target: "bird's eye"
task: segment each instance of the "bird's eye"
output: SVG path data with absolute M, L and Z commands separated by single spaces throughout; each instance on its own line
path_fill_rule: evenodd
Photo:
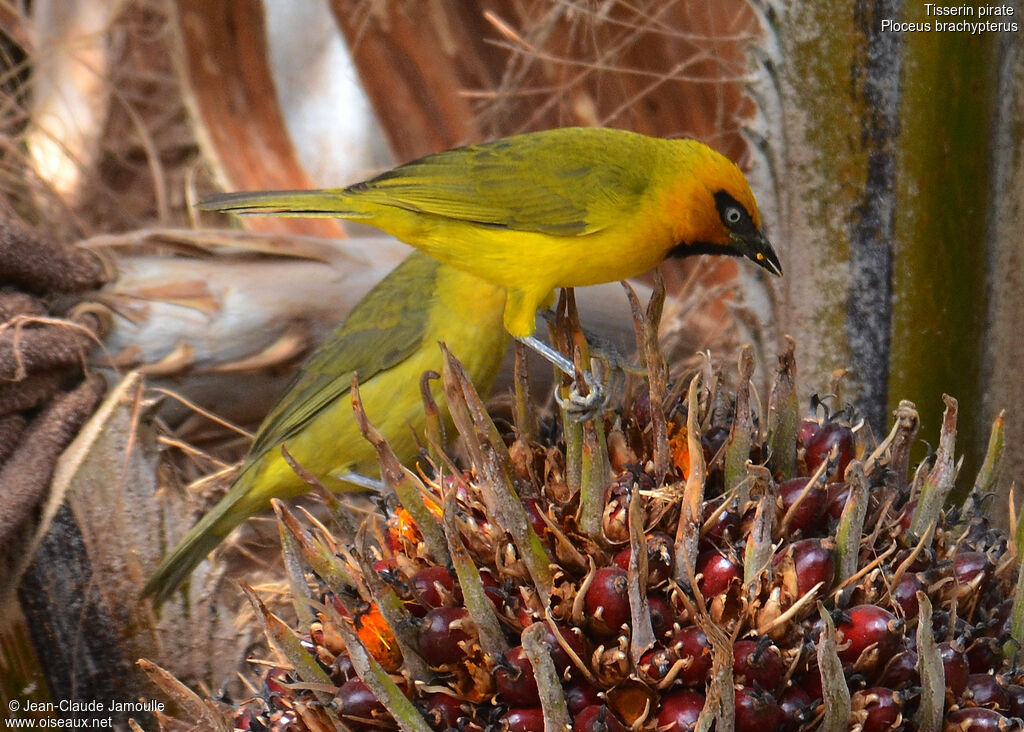
M 742 218 L 742 213 L 737 207 L 728 207 L 724 213 L 724 219 L 727 224 L 732 225 L 738 224 Z

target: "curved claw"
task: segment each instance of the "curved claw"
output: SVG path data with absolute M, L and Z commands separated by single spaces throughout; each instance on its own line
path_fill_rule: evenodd
M 598 383 L 590 372 L 584 372 L 584 379 L 588 387 L 588 394 L 584 396 L 579 391 L 575 382 L 567 397 L 561 397 L 556 390 L 555 398 L 560 407 L 567 412 L 573 421 L 580 422 L 596 417 L 603 411 L 608 401 L 608 395 L 602 384 Z

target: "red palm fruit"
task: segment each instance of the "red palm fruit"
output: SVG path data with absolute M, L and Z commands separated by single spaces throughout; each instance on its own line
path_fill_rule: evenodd
M 734 693 L 735 705 L 735 732 L 777 732 L 782 724 L 782 713 L 780 707 L 771 694 L 754 688 L 742 686 L 736 688 Z
M 389 714 L 385 708 L 366 684 L 360 679 L 356 678 L 345 682 L 337 691 L 335 695 L 335 701 L 343 717 L 352 717 L 362 719 L 372 719 L 381 717 L 388 718 Z
M 661 732 L 685 732 L 693 728 L 705 704 L 705 694 L 699 691 L 683 689 L 670 692 L 663 697 L 657 716 L 657 729 Z
M 718 510 L 726 498 L 722 495 L 704 502 L 702 513 L 702 520 L 705 524 L 715 515 L 714 520 L 708 528 L 703 538 L 717 545 L 724 545 L 734 540 L 738 535 L 741 517 L 733 504 L 723 510 Z
M 958 585 L 957 596 L 967 596 L 983 592 L 987 589 L 993 568 L 987 556 L 983 553 L 971 551 L 964 551 L 957 554 L 953 560 L 953 573 Z
M 659 639 L 663 639 L 667 633 L 672 630 L 675 616 L 670 603 L 663 595 L 651 593 L 647 596 L 648 606 L 655 637 Z
M 614 544 L 621 544 L 629 541 L 629 533 L 627 519 L 627 510 L 631 488 L 636 477 L 633 471 L 628 470 L 618 474 L 605 490 L 604 497 L 605 508 L 603 520 L 604 533 L 608 540 Z M 653 481 L 644 473 L 640 473 L 638 478 L 642 481 L 645 477 L 653 486 Z
M 537 536 L 543 538 L 548 531 L 548 527 L 541 514 L 542 510 L 537 499 L 533 498 L 527 498 L 522 501 L 527 514 L 528 519 Z
M 604 567 L 597 570 L 584 598 L 584 607 L 590 628 L 596 635 L 607 637 L 618 634 L 620 626 L 629 623 L 630 615 L 627 575 L 625 571 L 618 567 Z
M 267 692 L 272 695 L 287 696 L 292 692 L 285 684 L 290 682 L 288 670 L 278 667 L 270 669 L 263 678 L 263 682 Z
M 709 463 L 718 453 L 728 438 L 729 434 L 729 429 L 724 427 L 710 427 L 701 437 L 702 450 L 706 464 Z
M 759 686 L 763 689 L 774 690 L 783 679 L 786 670 L 780 651 L 769 638 L 764 637 L 757 639 L 747 639 L 736 641 L 733 646 L 734 658 L 734 683 L 750 686 Z
M 925 585 L 915 573 L 907 572 L 902 577 L 892 593 L 892 598 L 900 607 L 903 613 L 903 618 L 912 619 L 917 617 L 919 610 L 919 605 L 916 593 L 925 589 Z
M 545 625 L 545 639 L 550 651 L 551 657 L 557 672 L 561 675 L 573 665 L 572 658 L 556 637 L 550 626 Z M 586 655 L 586 650 L 580 630 L 558 623 L 557 628 L 562 640 L 578 658 L 583 659 Z
M 436 691 L 426 697 L 423 704 L 426 718 L 434 729 L 444 730 L 457 728 L 460 719 L 465 715 L 461 706 L 462 702 L 454 696 Z
M 851 698 L 852 719 L 859 723 L 861 732 L 887 732 L 896 729 L 902 718 L 903 699 L 891 689 L 883 687 L 871 687 L 854 693 Z
M 443 567 L 438 564 L 418 570 L 408 579 L 414 599 L 405 605 L 414 616 L 423 617 L 429 609 L 440 607 L 447 604 L 461 604 L 462 600 L 461 593 L 457 588 L 451 574 Z
M 813 718 L 817 703 L 817 699 L 813 698 L 803 687 L 791 683 L 779 696 L 778 701 L 780 710 L 782 714 L 781 732 L 799 732 L 807 722 Z
M 987 636 L 976 637 L 966 651 L 969 666 L 971 673 L 985 673 L 991 669 L 998 668 L 1002 660 L 1002 651 L 1000 642 L 995 638 Z
M 812 417 L 808 417 L 801 421 L 798 431 L 798 445 L 805 448 L 816 436 L 820 432 L 822 425 L 818 420 Z
M 469 612 L 463 608 L 442 607 L 430 610 L 424 616 L 418 637 L 419 650 L 424 659 L 432 666 L 454 663 L 464 658 L 466 654 L 460 644 L 467 642 L 471 637 L 467 630 L 469 622 Z
M 903 645 L 903 621 L 898 619 L 890 612 L 876 605 L 858 605 L 847 610 L 841 614 L 836 625 L 839 647 L 838 656 L 844 664 L 854 665 L 862 674 L 882 669 L 890 658 L 901 650 Z
M 792 559 L 795 577 L 791 578 L 795 586 L 797 598 L 803 597 L 821 582 L 817 595 L 825 595 L 832 588 L 835 572 L 835 563 L 834 544 L 829 540 L 811 538 L 796 541 L 788 544 L 774 556 L 773 565 L 778 568 L 788 556 Z
M 703 553 L 697 558 L 696 571 L 699 576 L 697 585 L 703 596 L 709 598 L 724 593 L 734 581 L 742 579 L 742 570 L 739 564 L 715 551 L 711 550 Z
M 657 646 L 643 653 L 637 664 L 637 673 L 646 684 L 657 685 L 666 677 L 677 660 L 676 654 L 669 648 Z
M 572 679 L 564 685 L 564 693 L 570 715 L 575 716 L 586 707 L 602 704 L 598 688 L 584 678 L 580 677 Z
M 1008 696 L 1009 702 L 1008 710 L 1013 716 L 1018 717 L 1024 716 L 1024 685 L 1016 684 L 1009 684 L 1005 687 Z
M 917 685 L 919 683 L 918 656 L 916 651 L 908 649 L 898 654 L 889 660 L 879 678 L 879 683 L 891 689 L 898 690 Z M 962 678 L 966 680 L 966 666 Z
M 1010 699 L 1006 690 L 993 675 L 985 673 L 968 674 L 965 687 L 960 697 L 963 706 L 970 706 L 983 707 L 1005 711 L 1009 709 Z
M 500 717 L 498 729 L 504 732 L 545 732 L 544 714 L 542 708 L 538 707 L 524 708 L 510 709 Z
M 627 732 L 627 728 L 605 704 L 587 706 L 574 717 L 572 732 Z
M 805 691 L 812 701 L 819 702 L 824 699 L 823 690 L 823 684 L 819 668 L 815 667 L 813 669 L 799 677 L 793 679 L 791 682 L 794 686 L 798 686 Z
M 900 513 L 898 519 L 900 528 L 906 533 L 909 532 L 913 519 L 917 504 L 917 500 L 913 500 L 906 503 Z
M 500 585 L 495 578 L 491 571 L 483 569 L 480 573 L 481 582 L 485 593 L 495 608 L 500 611 L 504 608 L 507 601 L 514 600 Z
M 944 675 L 946 688 L 951 694 L 954 699 L 958 699 L 966 687 L 969 672 L 969 668 L 966 656 L 958 647 L 949 642 L 944 642 L 938 645 L 944 669 Z
M 838 448 L 838 462 L 835 470 L 830 479 L 834 481 L 842 480 L 849 462 L 853 459 L 856 447 L 854 433 L 849 425 L 836 421 L 828 421 L 805 443 L 805 460 L 808 471 L 813 474 L 822 463 L 828 459 L 830 452 L 834 446 Z
M 779 485 L 779 496 L 781 508 L 779 514 L 779 521 L 797 504 L 790 515 L 790 519 L 787 525 L 789 534 L 795 535 L 799 532 L 803 536 L 818 532 L 822 527 L 822 519 L 824 514 L 828 493 L 825 487 L 819 484 L 815 484 L 804 494 L 808 482 L 807 478 L 797 477 L 785 481 Z
M 1020 730 L 1019 720 L 1015 722 L 995 711 L 983 708 L 964 708 L 949 712 L 945 714 L 943 732 L 1009 732 L 1013 730 Z
M 356 673 L 348 653 L 340 653 L 334 660 L 329 670 L 332 681 L 339 686 L 349 679 L 356 677 Z
M 650 422 L 650 392 L 646 389 L 641 389 L 636 393 L 630 406 L 630 412 L 633 419 L 637 426 L 642 430 L 646 429 Z
M 504 653 L 504 663 L 496 666 L 494 670 L 494 677 L 498 691 L 509 706 L 516 707 L 531 707 L 540 703 L 539 693 L 532 665 L 521 646 L 515 646 Z
M 687 626 L 675 634 L 671 642 L 671 646 L 678 658 L 683 662 L 681 670 L 677 678 L 678 683 L 684 686 L 696 686 L 705 684 L 712 662 L 712 651 L 711 646 L 704 632 L 696 626 Z
M 843 511 L 849 499 L 850 491 L 849 486 L 844 480 L 828 484 L 825 515 L 834 520 L 838 521 L 841 517 Z
M 674 539 L 666 533 L 661 531 L 653 531 L 647 537 L 648 587 L 655 587 L 665 582 L 671 575 L 673 567 L 674 549 Z M 617 552 L 613 559 L 614 564 L 624 570 L 628 570 L 628 564 L 632 554 L 631 546 L 627 546 Z
M 545 625 L 545 638 L 551 651 L 551 659 L 555 664 L 555 671 L 562 675 L 572 664 L 572 659 L 555 636 L 550 626 Z M 579 659 L 587 656 L 587 649 L 583 641 L 583 633 L 578 629 L 571 628 L 559 624 L 556 628 L 561 639 Z

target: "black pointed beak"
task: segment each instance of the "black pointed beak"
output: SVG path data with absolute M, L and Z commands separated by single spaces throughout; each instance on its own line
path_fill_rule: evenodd
M 760 231 L 756 235 L 747 237 L 734 236 L 733 245 L 742 255 L 753 261 L 776 276 L 783 276 L 782 267 L 777 255 L 765 236 Z

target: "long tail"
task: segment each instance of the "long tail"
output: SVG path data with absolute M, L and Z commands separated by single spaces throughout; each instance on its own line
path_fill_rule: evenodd
M 252 481 L 255 471 L 247 471 L 240 475 L 230 490 L 186 535 L 172 551 L 164 558 L 143 589 L 143 596 L 152 595 L 154 606 L 159 607 L 177 588 L 203 559 L 241 522 L 262 509 L 265 502 L 259 497 L 253 496 Z
M 197 204 L 200 209 L 221 211 L 242 214 L 252 214 L 307 217 L 363 218 L 365 214 L 351 206 L 351 197 L 342 189 L 317 190 L 267 191 L 222 193 L 206 197 Z

